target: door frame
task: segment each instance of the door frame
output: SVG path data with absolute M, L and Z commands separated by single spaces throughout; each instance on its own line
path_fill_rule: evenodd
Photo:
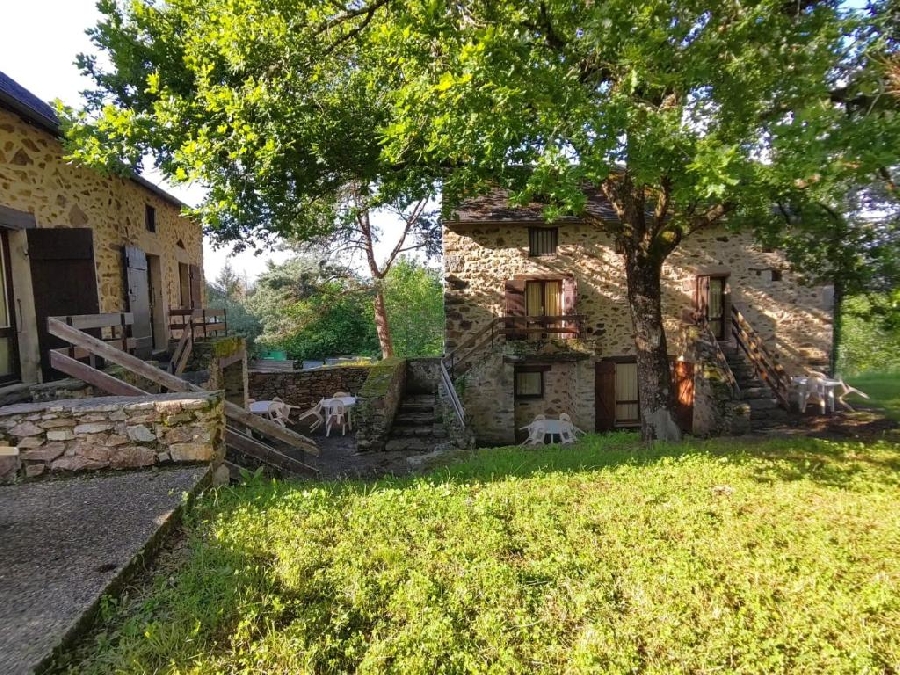
M 19 353 L 17 316 L 15 304 L 15 295 L 11 265 L 11 258 L 8 231 L 0 226 L 0 247 L 2 247 L 2 260 L 7 308 L 9 319 L 9 326 L 0 328 L 0 337 L 8 339 L 8 358 L 10 366 L 10 372 L 4 375 L 0 373 L 0 385 L 19 381 L 21 376 L 21 365 Z
M 722 313 L 718 332 L 709 327 L 717 341 L 724 342 L 729 340 L 729 330 L 730 294 L 729 283 L 730 273 L 726 272 L 697 274 L 695 278 L 695 292 L 694 303 L 697 314 L 710 326 L 709 307 L 710 282 L 715 279 L 722 282 L 722 296 L 721 305 Z

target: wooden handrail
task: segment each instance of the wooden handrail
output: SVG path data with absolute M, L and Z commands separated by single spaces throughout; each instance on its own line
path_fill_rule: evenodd
M 177 376 L 155 367 L 134 356 L 121 351 L 92 336 L 64 323 L 51 316 L 48 320 L 48 329 L 51 334 L 89 351 L 93 354 L 121 366 L 130 372 L 175 392 L 205 391 L 201 388 Z M 254 429 L 267 436 L 278 440 L 316 456 L 319 456 L 319 448 L 312 440 L 281 426 L 275 422 L 254 414 L 226 400 L 224 404 L 226 418 L 237 424 Z
M 442 382 L 447 391 L 456 415 L 461 424 L 465 425 L 465 411 L 453 384 L 448 371 L 442 360 L 440 363 L 440 371 Z
M 724 375 L 726 381 L 730 386 L 735 397 L 740 396 L 740 387 L 724 353 L 721 348 L 718 338 L 714 335 L 709 327 L 708 321 L 703 317 L 699 317 L 696 322 L 696 326 L 702 332 L 706 342 L 713 347 L 714 356 L 717 364 Z
M 193 330 L 183 330 L 181 337 L 175 348 L 170 364 L 173 374 L 179 375 L 184 371 L 192 349 L 193 341 Z
M 771 388 L 779 402 L 786 409 L 790 408 L 791 379 L 780 363 L 775 355 L 770 352 L 762 339 L 736 306 L 732 305 L 731 318 L 732 332 L 738 345 L 742 349 L 753 366 L 758 376 Z

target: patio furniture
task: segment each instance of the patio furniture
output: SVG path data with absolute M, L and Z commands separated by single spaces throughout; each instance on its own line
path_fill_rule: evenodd
M 356 397 L 347 394 L 341 397 L 336 396 L 332 398 L 322 398 L 319 403 L 326 411 L 330 401 L 339 401 L 343 404 L 345 411 L 346 419 L 348 427 L 352 430 L 352 413 L 351 409 L 355 406 L 356 401 Z M 341 394 L 346 392 L 337 392 Z
M 303 412 L 297 419 L 297 423 L 311 416 L 315 418 L 310 427 L 310 431 L 313 431 L 320 427 L 325 421 L 323 415 L 323 406 L 321 402 Z
M 270 419 L 281 425 L 283 427 L 287 427 L 290 417 L 291 406 L 287 405 L 281 399 L 276 397 L 272 402 L 269 412 Z
M 576 427 L 567 413 L 561 413 L 559 416 L 559 430 L 560 442 L 563 444 L 572 443 L 576 442 L 578 433 L 584 435 L 584 431 Z
M 346 435 L 347 423 L 346 408 L 340 399 L 330 399 L 327 401 L 326 428 L 326 436 L 329 436 L 332 428 L 337 425 L 341 427 L 342 431 L 342 435 Z
M 819 403 L 821 414 L 833 413 L 835 409 L 835 388 L 840 385 L 840 381 L 818 376 L 811 376 L 807 377 L 795 377 L 791 378 L 792 383 L 796 389 L 798 400 L 798 410 L 804 413 L 811 399 L 816 399 Z
M 521 428 L 528 431 L 528 437 L 519 446 L 536 445 L 544 445 L 544 438 L 547 433 L 547 421 L 543 414 L 538 414 L 530 424 Z
M 848 410 L 855 413 L 855 410 L 849 403 L 844 400 L 849 395 L 854 393 L 867 400 L 870 398 L 868 394 L 844 382 L 842 377 L 829 378 L 821 372 L 809 370 L 808 374 L 812 376 L 831 381 L 836 383 L 835 389 L 840 388 L 842 393 L 837 397 L 837 401 Z

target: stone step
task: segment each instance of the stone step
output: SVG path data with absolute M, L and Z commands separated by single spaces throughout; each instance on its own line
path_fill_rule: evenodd
M 431 451 L 443 441 L 430 437 L 426 438 L 422 437 L 411 437 L 407 438 L 389 439 L 385 445 L 385 451 L 401 451 L 416 452 Z
M 435 405 L 434 400 L 430 403 L 413 403 L 406 400 L 402 401 L 398 411 L 398 415 L 415 414 L 434 414 Z
M 755 399 L 772 398 L 773 394 L 770 388 L 766 386 L 753 386 L 743 387 L 742 385 L 741 390 L 742 399 L 746 400 Z
M 422 426 L 433 425 L 436 420 L 435 414 L 429 412 L 399 412 L 395 417 L 393 422 L 395 426 Z
M 751 407 L 751 420 L 756 413 L 767 413 L 772 410 L 778 409 L 778 405 L 775 398 L 758 398 L 756 399 L 749 399 L 745 401 Z
M 391 438 L 424 437 L 432 436 L 437 437 L 446 437 L 446 432 L 443 428 L 432 425 L 426 425 L 422 426 L 396 426 L 391 429 Z

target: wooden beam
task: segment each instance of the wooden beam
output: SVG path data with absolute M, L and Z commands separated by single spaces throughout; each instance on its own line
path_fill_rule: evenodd
M 231 428 L 226 427 L 225 434 L 226 445 L 243 454 L 290 473 L 299 474 L 309 474 L 318 475 L 318 470 L 267 445 L 259 442 Z
M 170 373 L 150 365 L 138 358 L 108 345 L 104 342 L 68 325 L 51 316 L 48 320 L 48 330 L 53 335 L 85 349 L 140 376 L 175 392 L 205 391 L 204 389 Z M 224 403 L 226 417 L 258 431 L 262 434 L 278 440 L 316 456 L 319 454 L 319 448 L 312 440 L 283 427 L 275 422 L 254 414 L 228 401 Z
M 100 388 L 108 393 L 119 396 L 146 396 L 148 393 L 132 385 L 70 357 L 55 350 L 50 351 L 50 364 L 52 368 Z
M 114 312 L 116 313 L 106 313 L 86 315 L 77 315 L 52 317 L 81 330 L 93 328 L 116 327 L 120 327 L 124 325 L 133 325 L 134 321 L 134 317 L 132 313 Z

